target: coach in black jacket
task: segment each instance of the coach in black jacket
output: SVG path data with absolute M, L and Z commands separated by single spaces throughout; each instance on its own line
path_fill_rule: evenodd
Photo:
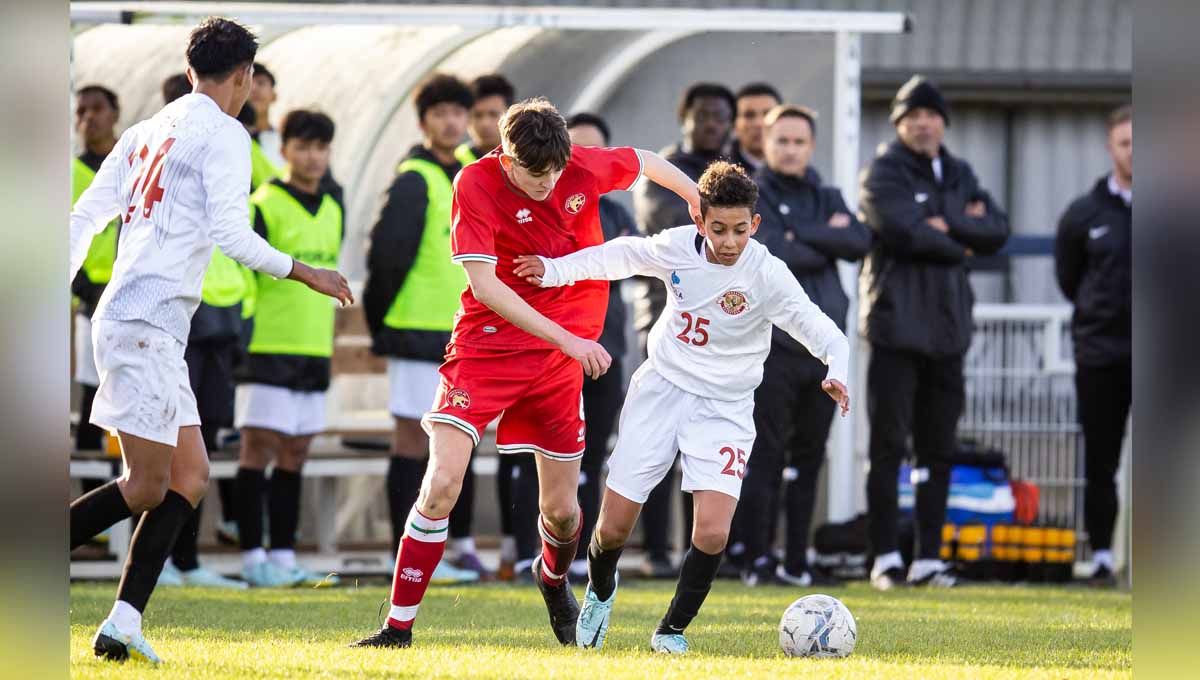
M 754 419 L 757 436 L 746 470 L 744 489 L 735 519 L 745 546 L 743 579 L 749 586 L 779 581 L 804 587 L 823 582 L 807 563 L 808 534 L 816 496 L 817 482 L 836 405 L 827 398 L 821 387 L 827 368 L 788 334 L 775 327 L 761 385 L 756 389 Z M 837 260 L 858 261 L 870 250 L 871 232 L 850 213 L 838 188 L 823 185 L 817 172 L 808 165 L 813 149 L 816 116 L 810 109 L 782 104 L 771 109 L 765 117 L 765 166 L 754 176 L 760 192 L 757 210 L 762 219 L 755 238 L 764 243 L 771 253 L 785 262 L 814 303 L 844 331 L 849 301 L 838 276 Z M 787 529 L 784 563 L 773 566 L 770 549 L 778 507 L 780 478 L 784 478 Z
M 1113 171 L 1098 180 L 1090 191 L 1074 201 L 1059 221 L 1055 250 L 1056 274 L 1064 295 L 1075 304 L 1072 331 L 1075 356 L 1078 417 L 1084 434 L 1086 463 L 1085 521 L 1093 554 L 1092 582 L 1097 585 L 1115 585 L 1111 544 L 1118 503 L 1115 479 L 1132 398 L 1131 327 L 1132 108 L 1123 106 L 1109 117 L 1107 146 L 1113 162 Z
M 950 586 L 957 579 L 938 559 L 956 428 L 964 403 L 963 359 L 971 341 L 973 296 L 965 261 L 970 254 L 989 255 L 1000 249 L 1010 233 L 1007 217 L 982 188 L 968 162 L 950 155 L 941 142 L 949 119 L 945 100 L 933 84 L 916 75 L 898 90 L 890 116 L 899 136 L 865 170 L 860 190 L 859 209 L 876 237 L 860 278 L 860 329 L 872 346 L 868 377 L 868 409 L 871 426 L 869 450 L 871 465 L 867 484 L 869 531 L 873 554 L 872 585 L 885 591 L 905 579 L 898 543 L 898 470 L 911 433 L 915 455 L 917 547 L 908 582 Z

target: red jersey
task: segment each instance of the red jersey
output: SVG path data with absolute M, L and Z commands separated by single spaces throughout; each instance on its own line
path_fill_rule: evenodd
M 630 147 L 606 148 L 573 146 L 570 159 L 554 189 L 546 199 L 536 202 L 511 183 L 500 165 L 498 148 L 465 168 L 455 178 L 452 206 L 451 250 L 453 262 L 481 261 L 495 264 L 497 277 L 540 313 L 577 336 L 596 341 L 602 331 L 608 300 L 608 281 L 582 281 L 568 287 L 540 288 L 513 275 L 514 259 L 522 255 L 560 257 L 604 242 L 598 213 L 599 196 L 613 190 L 630 190 L 641 176 L 641 161 L 636 151 Z M 461 307 L 455 317 L 452 341 L 458 347 L 496 349 L 554 349 L 553 345 L 513 325 L 478 301 L 469 286 L 461 296 Z

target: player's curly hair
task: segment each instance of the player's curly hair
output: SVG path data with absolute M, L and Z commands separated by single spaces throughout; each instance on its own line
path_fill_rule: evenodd
M 191 31 L 186 51 L 187 64 L 202 78 L 223 80 L 236 69 L 253 63 L 258 49 L 257 38 L 250 30 L 235 21 L 221 17 L 208 17 Z
M 502 150 L 534 175 L 565 168 L 571 156 L 571 144 L 565 121 L 562 116 L 550 101 L 543 97 L 537 97 L 519 102 L 508 109 L 499 122 Z
M 741 167 L 719 159 L 708 165 L 698 182 L 698 188 L 701 200 L 701 217 L 705 216 L 710 206 L 723 207 L 747 207 L 753 214 L 758 196 L 758 188 L 755 183 Z

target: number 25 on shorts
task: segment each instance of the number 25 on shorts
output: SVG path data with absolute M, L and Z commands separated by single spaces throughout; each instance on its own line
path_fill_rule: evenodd
M 690 344 L 698 347 L 706 345 L 709 340 L 709 336 L 708 332 L 704 327 L 710 323 L 710 320 L 702 317 L 694 317 L 688 312 L 681 312 L 681 316 L 685 324 L 685 328 L 675 337 L 685 344 Z
M 745 451 L 739 448 L 735 450 L 733 447 L 726 446 L 720 449 L 720 454 L 728 458 L 724 468 L 721 472 L 721 474 L 737 477 L 739 479 L 743 479 L 745 474 L 747 460 Z

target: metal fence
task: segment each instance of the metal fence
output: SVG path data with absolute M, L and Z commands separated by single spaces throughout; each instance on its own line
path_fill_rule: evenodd
M 1069 326 L 1071 307 L 1064 305 L 979 304 L 975 308 L 975 335 L 965 363 L 966 406 L 959 427 L 960 437 L 1005 452 L 1012 477 L 1032 482 L 1040 488 L 1039 522 L 1073 528 L 1077 537 L 1077 559 L 1084 559 L 1087 544 L 1083 510 L 1084 464 L 1082 436 L 1076 418 L 1076 398 Z

